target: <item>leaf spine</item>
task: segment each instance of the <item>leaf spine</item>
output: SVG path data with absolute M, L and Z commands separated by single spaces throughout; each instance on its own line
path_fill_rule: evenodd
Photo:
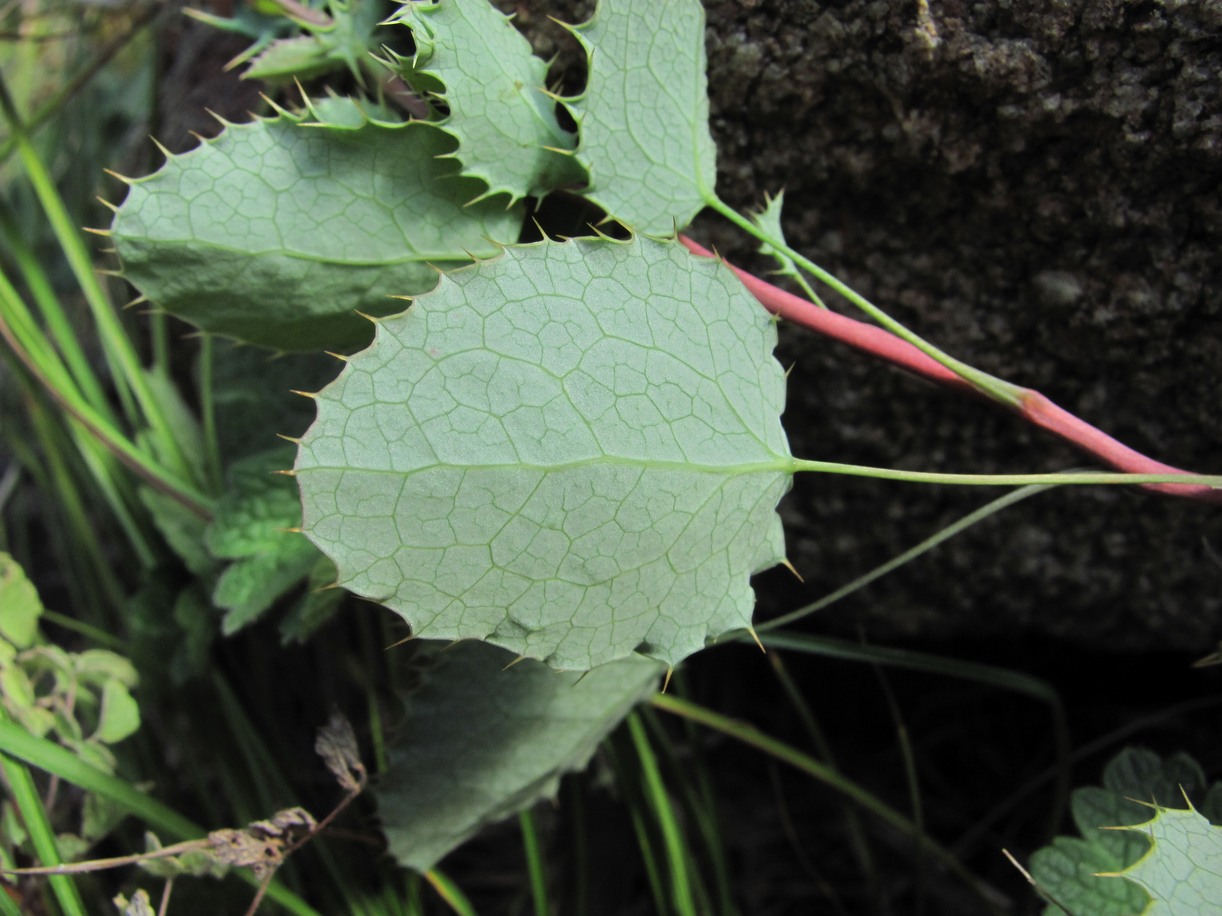
M 502 672 L 506 671 L 522 662 L 528 657 L 523 654 L 519 654 L 516 658 L 511 661 L 502 668 Z
M 290 392 L 297 395 L 311 399 L 317 399 L 317 393 L 313 392 L 308 392 L 294 389 L 290 389 Z
M 81 227 L 84 232 L 108 238 L 112 236 L 112 231 L 108 229 L 101 229 L 90 227 Z
M 662 686 L 660 692 L 664 694 L 668 689 L 674 670 L 673 666 L 668 665 Z
M 135 183 L 135 179 L 130 178 L 108 168 L 102 169 L 105 173 L 129 186 Z
M 753 640 L 759 648 L 761 652 L 767 654 L 767 651 L 764 646 L 753 626 L 749 625 L 746 629 L 751 636 Z

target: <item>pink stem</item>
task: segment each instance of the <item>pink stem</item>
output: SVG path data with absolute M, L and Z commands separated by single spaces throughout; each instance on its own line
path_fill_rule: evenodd
M 879 327 L 832 312 L 777 287 L 725 261 L 768 311 L 925 378 L 965 393 L 981 395 L 977 388 L 917 348 Z M 1056 435 L 1118 470 L 1130 473 L 1161 474 L 1182 474 L 1190 472 L 1156 461 L 1128 447 L 1055 404 L 1037 391 L 1022 388 L 1016 412 L 1025 420 Z M 1196 484 L 1145 484 L 1146 488 L 1160 493 L 1222 504 L 1222 490 Z M 712 258 L 717 255 L 685 236 L 679 235 L 680 240 L 691 252 Z

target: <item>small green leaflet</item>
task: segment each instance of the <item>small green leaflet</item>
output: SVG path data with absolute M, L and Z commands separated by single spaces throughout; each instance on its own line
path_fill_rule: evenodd
M 775 325 L 723 264 L 694 256 L 677 242 L 637 237 L 630 241 L 580 240 L 509 247 L 499 258 L 448 274 L 406 313 L 381 320 L 373 346 L 351 358 L 337 380 L 317 395 L 318 417 L 301 441 L 296 466 L 307 536 L 337 563 L 340 585 L 398 610 L 421 638 L 478 638 L 562 669 L 586 670 L 636 651 L 673 664 L 729 631 L 749 627 L 754 600 L 748 576 L 784 560 L 783 531 L 774 507 L 790 485 L 794 465 L 779 418 L 784 402 L 784 374 L 773 357 Z
M 540 195 L 566 183 L 582 183 L 585 177 L 570 155 L 556 151 L 572 149 L 574 138 L 558 124 L 555 114 L 556 101 L 546 92 L 547 63 L 534 55 L 529 44 L 508 19 L 485 0 L 442 0 L 434 3 L 406 2 L 392 20 L 411 27 L 417 48 L 415 59 L 403 71 L 404 78 L 425 90 L 431 78 L 441 82 L 449 115 L 437 125 L 459 141 L 456 157 L 463 165 L 463 174 L 481 179 L 487 186 L 486 196 L 504 193 L 514 202 L 528 195 Z
M 703 8 L 699 0 L 600 0 L 592 19 L 571 29 L 588 53 L 588 82 L 583 94 L 567 102 L 579 126 L 578 159 L 591 175 L 587 196 L 618 220 L 639 232 L 664 236 L 687 226 L 714 192 L 716 148 L 709 132 Z
M 423 122 L 390 124 L 366 120 L 354 103 L 336 100 L 325 106 L 329 123 L 310 122 L 312 111 L 229 126 L 220 136 L 183 155 L 172 156 L 156 174 L 133 182 L 111 230 L 126 276 L 156 305 L 208 331 L 277 349 L 340 349 L 367 343 L 371 327 L 356 312 L 382 316 L 404 307 L 391 296 L 422 292 L 436 283 L 436 269 L 497 252 L 495 240 L 512 241 L 520 229 L 522 210 L 484 203 L 463 206 L 483 191 L 480 182 L 456 176 L 456 163 L 443 157 L 452 151 L 453 139 Z
M 597 745 L 635 705 L 655 691 L 665 666 L 639 657 L 620 660 L 582 675 L 559 673 L 529 659 L 515 665 L 513 654 L 481 643 L 465 642 L 437 650 L 423 672 L 421 688 L 406 697 L 407 719 L 389 746 L 389 766 L 376 783 L 378 809 L 392 854 L 399 863 L 423 872 L 477 831 L 555 793 L 560 776 L 584 768 Z

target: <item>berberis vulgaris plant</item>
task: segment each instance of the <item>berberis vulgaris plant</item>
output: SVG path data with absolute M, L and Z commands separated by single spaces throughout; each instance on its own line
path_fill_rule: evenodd
M 586 52 L 586 85 L 572 98 L 548 91 L 548 66 L 488 0 L 405 2 L 387 25 L 415 48 L 354 67 L 350 45 L 303 48 L 314 63 L 342 60 L 372 89 L 358 97 L 304 97 L 299 109 L 235 125 L 130 185 L 109 232 L 125 275 L 149 303 L 203 331 L 199 424 L 164 379 L 134 373 L 125 397 L 153 417 L 172 415 L 195 436 L 169 437 L 154 423 L 132 444 L 104 418 L 78 405 L 72 417 L 136 471 L 141 502 L 197 581 L 172 598 L 173 614 L 189 637 L 176 647 L 175 672 L 197 671 L 207 638 L 194 622 L 221 608 L 225 635 L 249 626 L 285 598 L 284 636 L 302 640 L 339 607 L 342 587 L 399 613 L 421 644 L 439 647 L 421 674 L 375 787 L 379 817 L 396 860 L 424 872 L 475 831 L 554 792 L 560 774 L 584 765 L 601 739 L 687 657 L 717 640 L 776 635 L 777 621 L 753 625 L 751 574 L 786 561 L 778 504 L 798 471 L 968 485 L 1137 484 L 1180 497 L 1220 501 L 1222 478 L 1185 474 L 1132 452 L 1031 392 L 964 365 L 902 326 L 785 243 L 780 196 L 747 217 L 718 199 L 706 93 L 703 9 L 697 0 L 601 0 L 591 20 L 571 30 Z M 991 399 L 1075 443 L 1121 472 L 980 476 L 858 467 L 791 456 L 781 420 L 787 378 L 773 356 L 779 314 L 931 379 Z M 292 445 L 274 440 L 271 376 L 293 359 L 251 367 L 251 350 L 329 352 L 343 363 L 336 378 L 315 392 L 316 418 Z M 733 268 L 681 233 L 706 207 L 755 237 L 808 297 L 801 298 Z M 529 229 L 528 202 L 550 196 L 602 211 L 607 220 L 580 237 L 518 243 Z M 825 309 L 811 280 L 867 313 L 865 324 Z M 369 23 L 356 1 L 327 7 L 363 42 Z M 317 34 L 287 41 L 339 41 L 330 25 L 313 22 Z M 894 827 L 917 833 L 899 813 L 873 806 Z M 14 333 L 9 340 L 28 366 L 38 360 Z M 254 347 L 222 351 L 211 338 L 230 338 Z M 264 420 L 256 429 L 233 418 L 246 411 Z M 294 388 L 318 384 L 305 370 Z

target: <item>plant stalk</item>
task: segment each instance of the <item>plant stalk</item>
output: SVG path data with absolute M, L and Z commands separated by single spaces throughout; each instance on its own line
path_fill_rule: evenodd
M 918 347 L 887 330 L 819 307 L 771 284 L 738 267 L 725 262 L 768 311 L 926 379 L 959 391 L 979 396 L 982 390 L 966 377 L 943 364 Z M 1125 445 L 1031 389 L 1012 386 L 1013 398 L 996 399 L 1028 422 L 1057 436 L 1118 470 L 1135 474 L 1179 475 L 1191 472 L 1157 461 Z M 1146 489 L 1164 494 L 1213 503 L 1222 503 L 1222 491 L 1209 485 L 1164 483 L 1142 483 Z M 712 252 L 682 234 L 679 240 L 697 255 L 716 257 Z

